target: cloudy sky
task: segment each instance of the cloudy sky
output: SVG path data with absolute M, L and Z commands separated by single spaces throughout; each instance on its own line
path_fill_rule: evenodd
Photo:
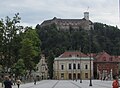
M 14 14 L 19 12 L 20 13 L 21 21 L 21 25 L 27 26 L 31 26 L 35 27 L 37 25 L 35 24 L 40 24 L 45 20 L 51 19 L 54 17 L 66 19 L 79 19 L 83 18 L 83 14 L 85 11 L 89 11 L 90 15 L 90 20 L 94 22 L 99 22 L 114 26 L 116 26 L 117 25 L 120 29 L 119 12 L 119 0 L 0 0 L 0 18 L 4 18 L 7 16 L 11 17 L 11 19 L 14 15 Z M 89 6 L 89 10 L 88 8 Z

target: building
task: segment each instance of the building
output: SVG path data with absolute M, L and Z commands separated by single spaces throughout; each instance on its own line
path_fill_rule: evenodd
M 79 78 L 86 79 L 90 79 L 90 58 L 91 60 L 91 75 L 93 78 L 93 58 L 91 58 L 84 54 L 80 52 L 64 52 L 63 54 L 58 57 L 55 58 L 54 61 L 53 67 L 54 71 L 54 78 L 57 79 L 66 79 L 64 80 L 70 79 L 74 79 L 72 80 L 77 79 L 81 79 Z
M 39 62 L 36 67 L 37 68 L 36 75 L 38 77 L 41 79 L 47 79 L 49 75 L 48 74 L 48 68 L 45 57 L 42 53 L 41 58 Z
M 92 21 L 89 20 L 89 12 L 84 12 L 84 18 L 82 19 L 63 19 L 54 17 L 54 18 L 50 20 L 45 20 L 42 24 L 41 22 L 41 27 L 53 25 L 51 24 L 55 24 L 58 30 L 69 30 L 71 28 L 77 30 L 81 29 L 90 30 L 91 28 L 94 29 L 94 27 Z
M 94 77 L 100 79 L 105 79 L 106 77 L 111 80 L 112 79 L 114 75 L 118 75 L 120 71 L 119 72 L 119 68 L 120 64 L 119 65 L 120 61 L 120 58 L 117 56 L 112 56 L 107 53 L 104 51 L 102 52 L 101 52 L 93 56 L 94 58 Z

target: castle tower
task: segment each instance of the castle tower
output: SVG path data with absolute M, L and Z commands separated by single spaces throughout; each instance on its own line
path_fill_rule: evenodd
M 89 12 L 84 12 L 84 18 L 87 20 L 89 20 Z

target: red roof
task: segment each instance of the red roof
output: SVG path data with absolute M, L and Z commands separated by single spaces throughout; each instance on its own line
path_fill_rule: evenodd
M 94 58 L 96 59 L 93 61 L 97 62 L 95 61 L 100 62 L 104 62 L 105 61 L 110 62 L 108 61 L 112 62 L 110 61 L 115 62 L 116 62 L 120 61 L 117 57 L 116 59 L 116 56 L 112 56 L 107 53 L 105 51 L 98 53 Z
M 98 53 L 96 56 L 96 58 L 97 58 L 108 57 L 106 58 L 111 57 L 109 54 L 103 51 L 103 52 Z
M 73 51 L 67 51 L 69 52 L 65 52 L 58 57 L 63 58 L 65 58 L 74 56 L 77 57 L 89 57 L 87 55 L 81 52 L 75 51 L 71 52 Z
M 90 57 L 91 54 L 91 57 L 94 57 L 98 54 L 94 53 L 88 54 L 90 53 L 86 54 Z

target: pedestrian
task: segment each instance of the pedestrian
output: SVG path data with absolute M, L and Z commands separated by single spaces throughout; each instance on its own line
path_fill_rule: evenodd
M 36 78 L 34 78 L 34 85 L 36 85 Z
M 13 84 L 14 86 L 15 84 L 15 78 L 12 78 Z
M 13 85 L 8 76 L 5 76 L 4 86 L 6 86 L 3 88 L 12 88 L 12 84 Z
M 112 84 L 113 88 L 119 88 L 118 76 L 115 76 L 113 77 L 114 79 Z
M 17 80 L 16 83 L 18 87 L 19 88 L 21 83 L 21 81 L 19 80 Z

